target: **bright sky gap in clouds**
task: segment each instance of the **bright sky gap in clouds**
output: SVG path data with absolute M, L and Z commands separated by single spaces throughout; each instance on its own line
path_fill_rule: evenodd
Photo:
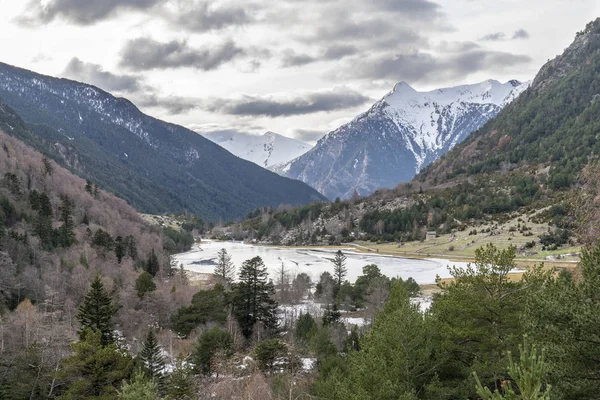
M 129 98 L 146 113 L 203 132 L 225 130 L 259 133 L 269 130 L 311 142 L 365 110 L 402 79 L 417 89 L 428 89 L 476 82 L 491 78 L 502 81 L 531 79 L 542 64 L 562 51 L 585 25 L 600 14 L 600 4 L 595 0 L 284 0 L 274 2 L 263 0 L 223 1 L 187 0 L 0 0 L 0 61 L 49 75 L 65 77 L 93 84 L 116 95 Z

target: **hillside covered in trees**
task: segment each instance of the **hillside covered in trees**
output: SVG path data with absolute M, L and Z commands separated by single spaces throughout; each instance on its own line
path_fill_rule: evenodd
M 532 83 L 531 87 L 482 128 L 471 135 L 439 161 L 426 168 L 416 179 L 421 182 L 431 181 L 435 184 L 456 180 L 462 177 L 518 170 L 535 172 L 548 167 L 544 183 L 554 189 L 567 188 L 575 183 L 579 172 L 587 165 L 590 156 L 599 154 L 600 142 L 596 136 L 600 127 L 597 117 L 600 107 L 600 78 L 600 18 L 588 24 L 583 31 L 577 32 L 574 42 L 560 55 L 543 66 Z
M 79 323 L 79 306 L 84 303 L 92 281 L 96 280 L 96 288 L 111 298 L 115 305 L 107 308 L 113 315 L 109 326 L 118 331 L 122 345 L 135 345 L 132 338 L 144 338 L 150 327 L 167 324 L 171 315 L 177 308 L 190 301 L 193 293 L 184 279 L 172 270 L 168 255 L 163 249 L 164 238 L 160 230 L 144 223 L 136 212 L 123 201 L 74 175 L 13 137 L 0 132 L 0 205 L 0 393 L 0 398 L 12 399 L 31 398 L 53 398 L 66 391 L 68 381 L 74 384 L 75 375 L 60 377 L 55 374 L 63 367 L 62 361 L 72 352 L 71 345 L 83 328 Z M 92 308 L 101 309 L 94 299 Z

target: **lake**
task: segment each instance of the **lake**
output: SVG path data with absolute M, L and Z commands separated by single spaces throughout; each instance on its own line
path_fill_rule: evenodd
M 202 273 L 212 273 L 217 260 L 217 252 L 224 247 L 230 255 L 239 272 L 243 261 L 257 256 L 261 257 L 268 269 L 269 274 L 274 280 L 277 272 L 283 262 L 288 271 L 294 274 L 304 272 L 311 276 L 313 282 L 317 282 L 321 273 L 325 271 L 333 272 L 333 265 L 332 261 L 335 253 L 339 249 L 327 248 L 299 248 L 264 246 L 251 245 L 238 242 L 203 242 L 198 249 L 195 245 L 192 251 L 175 255 L 177 265 L 183 264 L 186 270 Z M 464 267 L 467 263 L 461 262 L 453 262 L 442 259 L 415 259 L 370 253 L 360 253 L 351 248 L 342 249 L 347 258 L 346 264 L 348 271 L 347 278 L 350 282 L 354 282 L 358 276 L 362 275 L 362 268 L 369 264 L 377 264 L 384 275 L 391 277 L 413 278 L 420 284 L 428 284 L 435 283 L 436 274 L 443 278 L 450 277 L 447 267 L 453 265 Z

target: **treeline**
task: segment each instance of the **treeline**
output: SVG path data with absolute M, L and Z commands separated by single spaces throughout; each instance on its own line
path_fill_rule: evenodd
M 428 229 L 443 234 L 492 220 L 501 223 L 509 219 L 512 212 L 524 213 L 550 206 L 552 215 L 543 220 L 564 232 L 567 236 L 572 235 L 575 224 L 572 213 L 565 209 L 563 199 L 569 196 L 569 191 L 548 190 L 545 177 L 521 172 L 512 172 L 504 175 L 498 175 L 494 179 L 482 178 L 469 182 L 458 183 L 447 188 L 413 193 L 406 197 L 406 206 L 390 209 L 386 207 L 388 200 L 375 197 L 361 200 L 338 201 L 328 204 L 319 203 L 297 208 L 262 209 L 248 214 L 248 219 L 241 224 L 244 233 L 242 237 L 279 243 L 288 232 L 294 232 L 291 244 L 337 244 L 358 239 L 391 242 L 423 240 Z M 331 218 L 339 220 L 339 224 L 330 223 L 335 229 L 327 230 L 323 222 Z M 376 204 L 370 211 L 359 212 L 358 208 Z M 411 190 L 415 183 L 404 184 Z M 351 215 L 360 215 L 352 219 Z
M 490 218 L 501 221 L 507 218 L 510 213 L 519 210 L 526 211 L 531 208 L 540 208 L 549 203 L 549 196 L 558 196 L 543 190 L 541 182 L 531 175 L 513 174 L 508 177 L 499 177 L 490 183 L 481 180 L 476 183 L 460 183 L 448 189 L 432 191 L 426 194 L 414 196 L 414 204 L 406 208 L 389 211 L 381 211 L 377 210 L 366 213 L 362 218 L 359 226 L 363 232 L 368 234 L 367 239 L 389 241 L 407 241 L 424 239 L 426 230 L 432 230 L 441 233 L 448 233 L 456 229 L 463 230 L 474 222 Z

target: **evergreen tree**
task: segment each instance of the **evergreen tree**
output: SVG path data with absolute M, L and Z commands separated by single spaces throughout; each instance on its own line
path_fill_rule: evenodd
M 174 400 L 190 400 L 195 398 L 195 385 L 193 372 L 188 365 L 180 360 L 178 360 L 174 370 L 169 375 L 167 381 L 165 393 L 167 399 Z
M 333 296 L 336 300 L 344 280 L 347 274 L 346 260 L 346 256 L 342 252 L 341 250 L 338 250 L 335 255 L 333 263 L 334 263 L 334 272 L 333 276 L 335 281 Z
M 322 372 L 315 386 L 316 392 L 319 398 L 340 399 L 416 399 L 415 393 L 423 394 L 434 376 L 438 362 L 436 358 L 436 348 L 433 340 L 431 318 L 421 313 L 417 305 L 411 304 L 409 294 L 403 284 L 395 283 L 392 287 L 389 301 L 381 312 L 377 314 L 370 332 L 361 339 L 359 351 L 351 351 L 341 364 L 326 366 L 327 362 L 322 363 L 321 368 Z M 466 397 L 430 397 L 437 399 L 464 398 Z M 358 348 L 358 343 L 350 343 L 352 347 Z
M 538 356 L 535 345 L 530 345 L 526 339 L 523 345 L 519 345 L 520 355 L 519 363 L 514 362 L 509 352 L 509 359 L 508 374 L 513 382 L 506 380 L 502 382 L 502 393 L 497 389 L 493 392 L 488 388 L 482 385 L 476 373 L 473 374 L 475 378 L 477 394 L 484 400 L 550 400 L 550 387 L 543 384 L 547 369 L 543 353 Z
M 142 350 L 140 353 L 140 358 L 149 377 L 157 383 L 162 384 L 165 366 L 165 362 L 154 331 L 151 329 L 148 333 Z
M 146 264 L 146 271 L 151 275 L 154 277 L 158 272 L 160 268 L 160 265 L 157 257 L 154 251 L 154 249 L 152 249 L 151 254 L 150 254 Z
M 51 249 L 53 246 L 53 239 L 54 234 L 52 226 L 53 211 L 50 199 L 46 193 L 39 193 L 35 190 L 30 193 L 30 203 L 33 210 L 37 211 L 38 215 L 34 222 L 34 232 L 40 239 L 46 249 Z
M 92 182 L 88 179 L 87 181 L 86 179 L 85 191 L 89 193 L 90 194 L 92 194 L 93 189 Z
M 106 232 L 102 229 L 98 229 L 94 234 L 92 241 L 92 244 L 106 251 L 112 251 L 114 247 L 114 240 L 110 234 Z
M 341 313 L 338 308 L 337 303 L 333 303 L 332 307 L 328 304 L 323 314 L 322 320 L 323 326 L 327 326 L 336 324 L 340 322 L 341 318 Z
M 137 247 L 135 238 L 131 235 L 128 235 L 125 239 L 125 246 L 127 253 L 127 254 L 130 258 L 135 260 L 137 257 Z
M 122 237 L 118 235 L 115 241 L 115 254 L 117 258 L 118 263 L 120 264 L 125 256 L 126 254 L 126 249 L 125 244 Z
M 143 271 L 136 280 L 135 287 L 139 298 L 142 299 L 144 298 L 145 294 L 156 290 L 157 287 L 154 281 L 152 275 L 145 271 Z
M 286 344 L 281 339 L 273 338 L 262 342 L 255 348 L 255 356 L 259 369 L 265 372 L 274 372 L 276 368 L 276 362 L 284 360 L 288 354 Z M 277 365 L 277 368 L 286 367 L 286 365 Z M 285 360 L 283 364 L 286 364 Z
M 582 249 L 576 280 L 569 272 L 564 271 L 556 276 L 551 273 L 538 282 L 534 282 L 535 287 L 544 289 L 529 296 L 529 302 L 524 320 L 528 329 L 528 333 L 533 341 L 544 349 L 548 366 L 547 382 L 552 385 L 552 397 L 565 400 L 596 399 L 600 390 L 600 369 L 597 364 L 600 357 L 600 260 L 600 240 L 596 245 Z
M 509 279 L 508 273 L 516 267 L 515 260 L 516 248 L 510 247 L 502 251 L 489 244 L 475 251 L 475 263 L 463 268 L 455 267 L 449 268 L 454 280 L 449 283 L 440 283 L 441 293 L 435 297 L 430 311 L 436 324 L 435 332 L 439 335 L 440 353 L 449 355 L 448 359 L 438 368 L 438 373 L 444 385 L 448 384 L 456 390 L 461 390 L 463 397 L 475 396 L 474 387 L 467 381 L 475 369 L 484 383 L 491 386 L 500 381 L 506 379 L 507 352 L 517 350 L 524 331 L 523 317 L 528 296 L 528 286 L 525 281 L 514 282 Z M 453 377 L 453 383 L 448 377 Z
M 113 323 L 112 319 L 116 311 L 112 301 L 101 280 L 98 274 L 91 285 L 90 289 L 86 295 L 83 302 L 79 308 L 77 318 L 81 325 L 79 332 L 80 339 L 85 341 L 85 336 L 88 330 L 96 331 L 100 332 L 102 345 L 105 346 L 114 342 L 113 327 Z
M 195 366 L 197 371 L 207 376 L 211 375 L 214 371 L 214 366 L 215 356 L 219 353 L 220 357 L 218 358 L 222 361 L 224 356 L 226 358 L 232 355 L 233 351 L 233 339 L 231 334 L 216 327 L 213 328 L 202 333 L 199 337 L 192 357 L 192 361 Z
M 147 377 L 140 371 L 135 373 L 132 382 L 125 382 L 121 390 L 118 395 L 118 400 L 157 400 L 160 398 L 158 392 L 158 385 L 154 380 Z
M 296 322 L 295 332 L 296 336 L 296 340 L 300 342 L 308 342 L 309 337 L 314 330 L 317 329 L 317 325 L 313 317 L 308 313 L 301 313 Z
M 67 196 L 63 196 L 61 202 L 59 209 L 60 213 L 60 220 L 62 224 L 58 231 L 58 241 L 60 246 L 64 247 L 68 247 L 72 245 L 75 241 L 75 237 L 73 217 L 73 204 Z
M 218 251 L 218 260 L 214 270 L 214 275 L 224 284 L 231 284 L 233 281 L 235 273 L 235 267 L 232 261 L 230 256 L 224 248 Z
M 58 377 L 67 381 L 67 388 L 59 398 L 67 400 L 84 399 L 111 400 L 117 397 L 119 388 L 124 380 L 129 378 L 133 365 L 132 357 L 126 351 L 118 349 L 115 344 L 104 345 L 101 331 L 93 331 L 88 329 L 82 336 L 83 340 L 72 345 L 74 353 L 70 356 L 64 359 Z
M 190 306 L 178 308 L 177 313 L 171 314 L 171 328 L 180 335 L 185 336 L 189 335 L 192 330 L 201 325 L 210 323 L 225 324 L 227 317 L 227 303 L 226 294 L 224 288 L 221 284 L 216 284 L 214 288 L 197 292 L 193 297 Z
M 268 281 L 268 276 L 267 269 L 261 258 L 257 256 L 243 263 L 239 276 L 239 282 L 234 285 L 233 296 L 233 311 L 243 335 L 247 338 L 251 338 L 255 324 L 260 323 L 269 331 L 273 331 L 277 326 L 277 319 L 276 314 L 277 304 L 272 297 L 275 291 L 272 281 Z

